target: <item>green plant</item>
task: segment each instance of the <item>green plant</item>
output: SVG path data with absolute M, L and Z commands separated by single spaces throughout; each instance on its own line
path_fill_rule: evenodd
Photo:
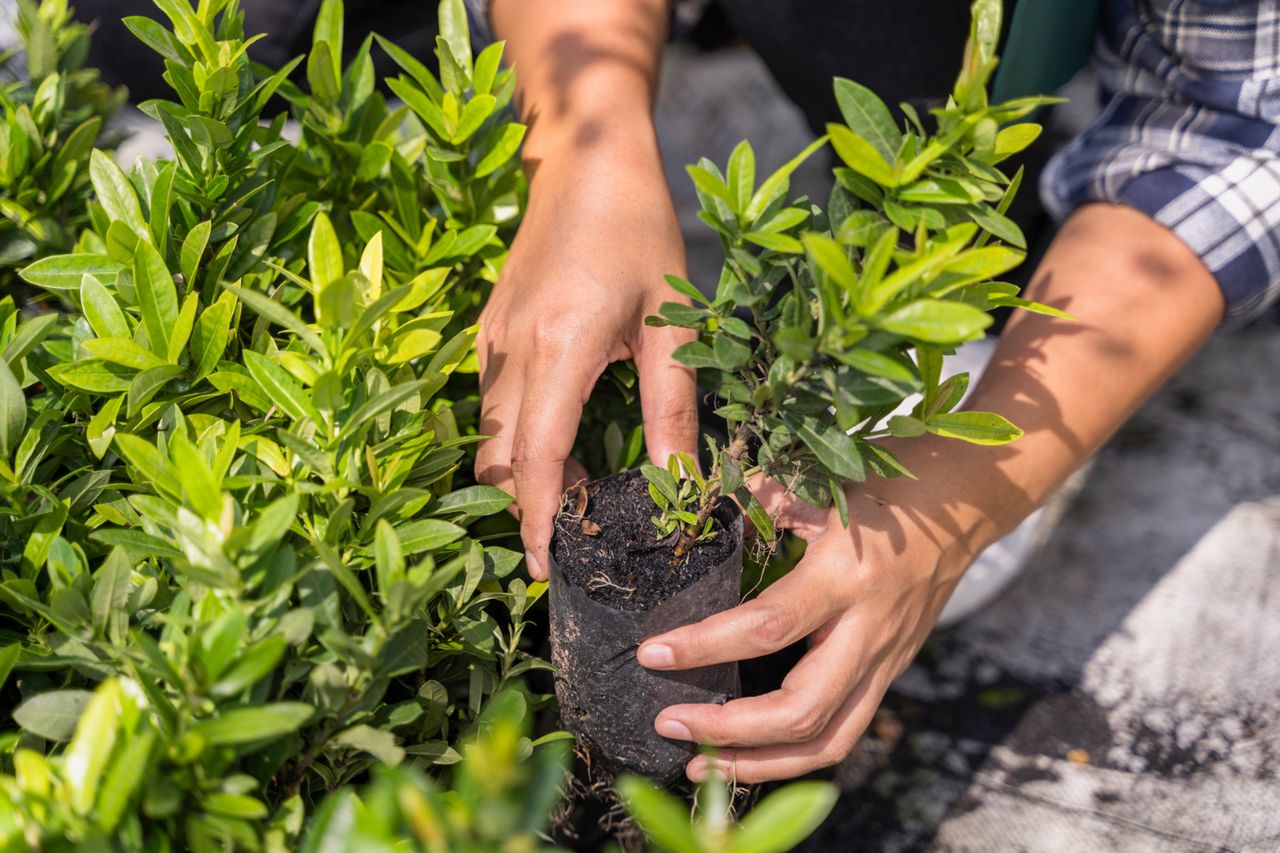
M 467 243 L 452 223 L 436 234 L 452 246 L 393 265 L 387 250 L 400 226 L 391 164 L 348 193 L 334 191 L 318 202 L 301 193 L 298 166 L 325 142 L 283 138 L 284 116 L 264 116 L 291 69 L 254 69 L 236 0 L 156 0 L 171 26 L 132 17 L 132 32 L 163 56 L 176 99 L 143 105 L 164 125 L 176 153 L 171 161 L 141 161 L 127 172 L 98 150 L 90 158 L 89 226 L 68 253 L 37 258 L 22 274 L 65 304 L 66 313 L 25 316 L 9 298 L 0 301 L 0 690 L 15 722 L 0 734 L 0 789 L 0 839 L 14 849 L 84 845 L 120 849 L 293 849 L 319 801 L 385 765 L 430 771 L 457 761 L 456 737 L 479 718 L 489 699 L 544 663 L 522 648 L 527 613 L 546 587 L 509 578 L 521 555 L 501 545 L 512 526 L 501 518 L 510 496 L 467 481 L 463 462 L 475 441 L 473 381 L 460 375 L 473 360 L 475 329 L 463 312 L 506 251 L 492 222 Z M 428 195 L 431 152 L 407 163 L 418 205 L 443 207 Z M 456 187 L 478 179 L 477 198 L 494 186 L 454 162 Z M 352 238 L 363 209 L 380 224 L 365 240 Z M 107 782 L 86 788 L 83 752 Z M 337 104 L 339 129 L 366 103 Z M 456 20 L 462 4 L 448 0 L 441 15 Z M 113 708 L 113 724 L 91 710 Z M 519 184 L 505 160 L 503 181 Z
M 460 749 L 462 757 L 455 767 L 447 793 L 423 775 L 401 768 L 381 769 L 362 796 L 348 788 L 331 797 L 320 809 L 300 848 L 305 852 L 402 850 L 408 838 L 416 848 L 434 853 L 470 853 L 550 849 L 540 840 L 565 779 L 569 746 L 558 738 L 531 741 L 529 721 L 521 694 L 509 693 L 496 697 Z
M 436 51 L 441 77 L 389 40 L 377 36 L 378 43 L 405 72 L 385 83 L 405 104 L 392 109 L 375 84 L 371 52 L 373 37 L 365 40 L 345 70 L 339 64 L 344 42 L 342 0 L 327 0 L 323 3 L 306 67 L 309 93 L 287 83 L 280 87 L 302 129 L 297 158 L 287 180 L 288 192 L 313 204 L 332 208 L 338 236 L 346 243 L 364 243 L 382 231 L 387 274 L 398 282 L 416 281 L 421 289 L 439 281 L 448 269 L 473 286 L 453 288 L 451 308 L 465 321 L 473 321 L 488 292 L 480 283 L 495 281 L 523 203 L 524 179 L 515 155 L 526 128 L 511 120 L 507 108 L 515 88 L 512 71 L 502 68 L 503 43 L 494 43 L 473 59 L 466 15 L 460 3 L 441 3 Z
M 689 169 L 704 208 L 699 217 L 720 235 L 726 259 L 714 299 L 706 299 L 691 283 L 673 276 L 667 280 L 694 305 L 667 303 L 649 323 L 697 329 L 700 338 L 677 349 L 676 359 L 703 372 L 731 433 L 727 443 L 711 442 L 711 473 L 697 485 L 697 508 L 674 544 L 677 559 L 692 547 L 722 495 L 736 495 L 765 538 L 772 538 L 772 522 L 744 486 L 747 478 L 760 471 L 815 506 L 836 506 L 846 524 L 848 516 L 843 482 L 910 474 L 877 437 L 932 434 L 982 444 L 1014 441 L 1022 432 L 998 414 L 955 410 L 969 382 L 966 373 L 942 379 L 943 358 L 959 344 L 982 337 L 994 308 L 1008 306 L 1061 315 L 1054 309 L 1019 299 L 1017 287 L 995 280 L 1024 261 L 1025 239 L 1005 214 L 1021 181 L 1021 170 L 1010 177 L 997 166 L 1035 140 L 1041 128 L 1020 120 L 1048 100 L 1038 97 L 990 106 L 985 88 L 995 68 L 1002 5 L 998 0 L 977 0 L 964 65 L 948 105 L 932 112 L 938 128 L 930 134 L 908 105 L 902 107 L 909 120 L 901 130 L 877 95 L 850 80 L 836 80 L 835 93 L 846 123 L 828 125 L 828 134 L 757 186 L 750 143 L 739 144 L 723 173 L 707 159 Z M 787 203 L 789 176 L 801 162 L 829 140 L 841 162 L 827 210 L 806 201 Z M 888 416 L 909 399 L 918 400 L 909 415 Z
M 700 498 L 707 490 L 709 484 L 699 471 L 696 461 L 689 454 L 679 453 L 670 459 L 665 469 L 652 465 L 644 465 L 641 470 L 649 485 L 649 494 L 660 512 L 652 520 L 661 537 L 665 538 L 699 523 L 696 513 Z M 692 531 L 693 538 L 699 542 L 715 535 L 713 522 L 709 518 L 704 520 L 701 530 Z
M 679 798 L 641 777 L 629 776 L 619 779 L 617 788 L 627 810 L 657 849 L 674 853 L 781 853 L 792 849 L 811 834 L 830 813 L 838 797 L 836 785 L 823 782 L 798 782 L 790 784 L 766 796 L 757 807 L 735 823 L 730 805 L 730 788 L 722 776 L 713 772 L 697 789 L 696 807 L 692 814 Z
M 16 283 L 8 269 L 50 252 L 66 251 L 87 219 L 86 203 L 89 193 L 88 160 L 91 149 L 104 142 L 104 125 L 124 102 L 126 92 L 103 85 L 96 71 L 84 68 L 90 34 L 89 27 L 76 22 L 66 0 L 18 0 L 16 27 L 26 66 L 19 70 L 13 52 L 0 57 L 0 107 L 4 111 L 0 127 L 0 284 L 7 290 Z

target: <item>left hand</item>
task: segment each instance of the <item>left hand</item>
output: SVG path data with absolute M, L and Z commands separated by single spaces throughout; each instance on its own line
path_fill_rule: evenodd
M 775 692 L 718 705 L 678 705 L 664 709 L 654 726 L 661 736 L 717 747 L 716 757 L 698 756 L 685 770 L 692 781 L 701 781 L 714 766 L 731 779 L 751 783 L 790 778 L 839 763 L 852 751 L 893 680 L 911 663 L 962 574 L 944 555 L 936 536 L 911 527 L 910 517 L 874 503 L 856 491 L 850 493 L 850 513 L 856 518 L 874 517 L 873 522 L 842 527 L 836 511 L 819 511 L 783 494 L 775 485 L 757 491 L 766 508 L 772 508 L 781 523 L 810 543 L 801 564 L 751 602 L 645 641 L 636 653 L 640 664 L 655 670 L 682 670 L 764 656 L 809 636 L 811 647 Z

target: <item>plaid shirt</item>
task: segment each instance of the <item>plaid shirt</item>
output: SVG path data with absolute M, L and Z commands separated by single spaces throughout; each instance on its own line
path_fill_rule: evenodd
M 1227 300 L 1229 319 L 1239 321 L 1258 314 L 1280 295 L 1280 81 L 1280 0 L 1104 0 L 1094 60 L 1102 83 L 1104 111 L 1082 135 L 1054 157 L 1042 177 L 1041 192 L 1048 209 L 1060 220 L 1085 203 L 1100 202 L 1123 204 L 1141 210 L 1176 233 L 1212 270 Z

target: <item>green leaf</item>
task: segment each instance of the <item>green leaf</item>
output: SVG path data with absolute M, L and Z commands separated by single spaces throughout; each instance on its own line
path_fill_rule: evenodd
M 343 278 L 347 272 L 336 232 L 330 219 L 324 212 L 316 214 L 308 244 L 309 272 L 312 284 L 317 292 L 321 292 L 327 286 Z
M 132 570 L 132 564 L 124 548 L 118 547 L 113 549 L 95 575 L 91 601 L 91 612 L 96 636 L 105 636 L 113 615 L 118 614 L 125 616 L 122 610 L 127 602 L 132 589 L 130 578 Z
M 687 280 L 679 276 L 673 275 L 665 275 L 664 278 L 668 285 L 678 293 L 688 298 L 692 301 L 706 305 L 711 305 L 709 301 L 701 292 L 697 287 Z
M 858 210 L 849 215 L 839 227 L 836 238 L 841 242 L 861 247 L 869 246 L 876 241 L 881 230 L 887 227 L 889 223 L 878 212 L 869 210 Z
M 323 422 L 306 391 L 290 374 L 266 357 L 257 352 L 245 351 L 241 356 L 250 374 L 262 390 L 279 409 L 295 420 L 311 419 L 317 425 Z
M 170 461 L 162 455 L 154 444 L 142 437 L 125 433 L 117 433 L 114 441 L 124 457 L 142 475 L 143 481 L 176 497 L 182 496 L 182 486 Z
M 836 284 L 850 294 L 857 291 L 857 277 L 845 248 L 828 236 L 814 233 L 804 235 L 804 245 L 819 268 Z
M 60 364 L 50 369 L 49 373 L 58 382 L 66 386 L 93 393 L 110 394 L 127 392 L 134 376 L 133 369 L 112 364 L 100 359 L 88 359 L 71 364 Z
M 895 381 L 918 386 L 920 379 L 911 368 L 901 362 L 882 353 L 860 348 L 855 348 L 836 355 L 841 362 L 867 374 L 882 377 Z
M 108 832 L 114 830 L 131 799 L 145 778 L 149 768 L 150 758 L 156 739 L 155 732 L 148 729 L 137 734 L 129 741 L 118 757 L 112 762 L 105 778 L 95 808 L 95 814 L 99 827 Z
M 732 210 L 736 213 L 741 213 L 750 202 L 755 186 L 755 157 L 749 141 L 744 140 L 735 147 L 728 164 L 727 182 L 730 197 L 729 202 Z
M 713 198 L 721 200 L 732 208 L 733 204 L 733 196 L 727 184 L 721 178 L 702 166 L 690 165 L 685 168 L 697 188 Z
M 0 358 L 0 462 L 8 462 L 22 439 L 27 419 L 27 401 L 21 387 L 5 359 Z
M 835 124 L 828 124 L 827 129 L 833 146 L 838 156 L 854 171 L 887 188 L 895 188 L 898 184 L 898 180 L 891 165 L 872 144 L 846 127 Z
M 466 530 L 458 525 L 435 519 L 425 519 L 411 522 L 400 527 L 398 531 L 406 557 L 436 550 L 457 541 L 466 535 Z
M 501 489 L 490 486 L 478 485 L 462 489 L 441 497 L 433 507 L 433 514 L 440 515 L 457 513 L 470 518 L 479 518 L 494 515 L 508 508 L 513 502 L 513 497 Z
M 388 599 L 394 584 L 404 576 L 405 563 L 400 541 L 395 529 L 384 519 L 379 519 L 375 531 L 374 553 L 375 563 L 378 579 L 378 587 L 384 599 Z
M 384 764 L 394 767 L 402 763 L 405 757 L 405 749 L 397 744 L 395 735 L 391 732 L 382 730 L 361 723 L 334 736 L 333 743 L 335 747 L 345 747 L 368 753 Z
M 136 193 L 132 184 L 124 173 L 108 155 L 98 149 L 91 154 L 90 167 L 90 174 L 97 200 L 103 207 L 111 221 L 122 221 L 141 237 L 150 238 Z
M 180 252 L 180 262 L 181 270 L 188 287 L 194 286 L 197 272 L 210 238 L 212 227 L 212 221 L 202 221 L 190 230 L 183 242 Z
M 332 79 L 336 81 L 342 78 L 342 52 L 344 41 L 344 6 L 342 0 L 323 0 L 313 32 L 313 47 L 323 44 L 328 52 L 331 64 Z
M 458 63 L 468 81 L 472 75 L 472 62 L 471 43 L 467 13 L 463 0 L 442 0 L 439 6 L 439 33 L 448 46 L 449 52 Z
M 724 334 L 718 334 L 714 337 L 713 348 L 713 355 L 719 368 L 727 372 L 731 372 L 739 370 L 751 362 L 752 356 L 752 350 L 746 345 Z
M 284 636 L 274 635 L 265 638 L 247 649 L 238 652 L 235 662 L 227 669 L 210 689 L 210 693 L 217 698 L 229 698 L 240 694 L 271 674 L 276 668 L 286 651 L 288 644 Z
M 902 143 L 902 136 L 887 105 L 872 91 L 859 83 L 843 78 L 835 78 L 834 87 L 837 104 L 846 123 L 852 131 L 869 142 L 887 162 L 893 162 Z
M 838 787 L 828 782 L 795 782 L 769 795 L 740 822 L 727 849 L 727 853 L 785 853 L 798 845 L 818 828 L 834 808 L 839 795 Z
M 761 540 L 765 542 L 770 542 L 776 538 L 776 531 L 772 518 L 764 507 L 747 486 L 743 486 L 736 490 L 735 495 L 740 505 L 744 507 L 744 512 L 755 528 Z
M 524 125 L 512 123 L 504 126 L 487 151 L 476 164 L 475 178 L 482 178 L 486 177 L 508 162 L 519 148 L 525 136 L 527 129 Z
M 1019 226 L 1011 219 L 986 206 L 980 206 L 973 209 L 970 214 L 972 219 L 984 230 L 1001 240 L 1023 250 L 1027 248 L 1025 236 Z
M 392 388 L 367 401 L 342 423 L 343 434 L 350 434 L 365 423 L 383 413 L 397 407 L 416 396 L 425 394 L 430 395 L 444 385 L 445 379 L 443 375 L 432 378 L 403 383 Z
M 184 301 L 172 331 L 167 358 L 171 364 L 177 365 L 190 340 L 196 318 L 196 314 L 200 301 L 198 292 L 190 292 Z
M 659 847 L 671 853 L 699 853 L 703 849 L 693 832 L 688 809 L 681 800 L 647 780 L 637 776 L 623 776 L 617 780 L 616 789 L 627 810 L 650 839 Z
M 96 338 L 85 340 L 81 345 L 82 351 L 90 357 L 135 370 L 145 370 L 166 365 L 165 359 L 143 348 L 128 337 L 119 338 Z
M 159 252 L 146 240 L 139 242 L 134 258 L 133 273 L 139 307 L 151 350 L 162 359 L 168 358 L 172 336 L 179 312 L 177 294 L 173 280 Z
M 684 365 L 698 369 L 704 368 L 719 369 L 719 364 L 711 348 L 699 341 L 692 341 L 678 347 L 672 354 L 673 359 Z
M 190 731 L 212 745 L 238 745 L 275 739 L 294 732 L 313 716 L 314 708 L 310 705 L 298 702 L 280 702 L 256 707 L 241 707 L 223 711 L 215 718 L 200 721 L 191 726 Z
M 75 733 L 76 725 L 93 695 L 90 691 L 72 689 L 51 691 L 38 694 L 25 701 L 13 711 L 13 719 L 22 729 L 45 739 L 60 742 L 69 741 Z
M 92 275 L 86 274 L 82 279 L 80 292 L 81 304 L 86 318 L 94 332 L 100 338 L 130 338 L 131 331 L 124 314 L 115 299 L 102 283 Z
M 163 247 L 167 245 L 169 224 L 171 213 L 172 198 L 177 165 L 171 160 L 163 166 L 156 180 L 150 196 L 150 226 L 155 245 Z
M 672 505 L 679 505 L 679 487 L 675 477 L 666 469 L 653 465 L 644 465 L 641 470 L 646 480 Z
M 475 61 L 473 85 L 474 92 L 478 95 L 490 94 L 499 70 L 506 42 L 499 41 L 486 46 L 477 57 Z
M 997 134 L 994 150 L 994 157 L 987 162 L 998 162 L 1021 152 L 1032 145 L 1041 135 L 1043 128 L 1039 125 L 1032 123 L 1024 122 L 1003 129 Z
M 788 425 L 814 454 L 830 474 L 840 479 L 859 482 L 865 480 L 865 465 L 858 447 L 851 437 L 834 424 L 820 424 L 812 418 L 785 417 Z
M 317 354 L 323 357 L 328 354 L 321 337 L 296 315 L 278 302 L 258 292 L 235 286 L 227 286 L 225 288 L 256 313 L 276 324 L 293 332 Z
M 909 338 L 930 343 L 952 344 L 980 338 L 993 321 L 987 313 L 964 303 L 926 299 L 910 303 L 879 319 L 876 324 L 883 330 Z
M 170 441 L 170 452 L 177 475 L 182 485 L 185 501 L 207 520 L 215 522 L 219 519 L 223 506 L 221 487 L 203 456 L 180 432 Z
M 90 275 L 104 281 L 114 281 L 118 273 L 126 267 L 108 256 L 89 253 L 63 255 L 55 255 L 44 258 L 24 268 L 20 274 L 24 280 L 36 286 L 55 291 L 77 291 L 81 288 L 84 275 Z
M 213 372 L 225 352 L 230 336 L 230 327 L 235 307 L 235 297 L 230 293 L 222 293 L 214 303 L 203 311 L 195 325 L 190 346 L 191 359 L 196 379 L 202 378 Z
M 21 646 L 18 642 L 13 644 L 0 648 L 0 688 L 3 688 L 9 676 L 17 662 L 21 653 Z
M 942 437 L 959 439 L 976 445 L 1003 445 L 1016 440 L 1024 434 L 1022 430 L 1001 416 L 987 412 L 954 412 L 934 415 L 925 426 L 929 432 Z

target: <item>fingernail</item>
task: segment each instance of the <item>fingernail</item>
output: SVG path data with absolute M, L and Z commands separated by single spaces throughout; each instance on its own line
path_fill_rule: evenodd
M 526 557 L 527 567 L 530 575 L 536 579 L 543 579 L 547 576 L 544 568 L 541 562 L 532 551 L 526 553 Z
M 692 741 L 693 737 L 687 726 L 677 720 L 659 717 L 655 723 L 655 728 L 658 734 L 666 738 L 683 741 Z
M 655 643 L 642 645 L 637 653 L 637 659 L 642 666 L 652 669 L 668 669 L 675 666 L 675 659 L 673 650 L 669 646 Z
M 714 761 L 703 756 L 699 756 L 691 761 L 686 767 L 686 774 L 690 781 L 697 783 L 704 782 L 714 766 Z

